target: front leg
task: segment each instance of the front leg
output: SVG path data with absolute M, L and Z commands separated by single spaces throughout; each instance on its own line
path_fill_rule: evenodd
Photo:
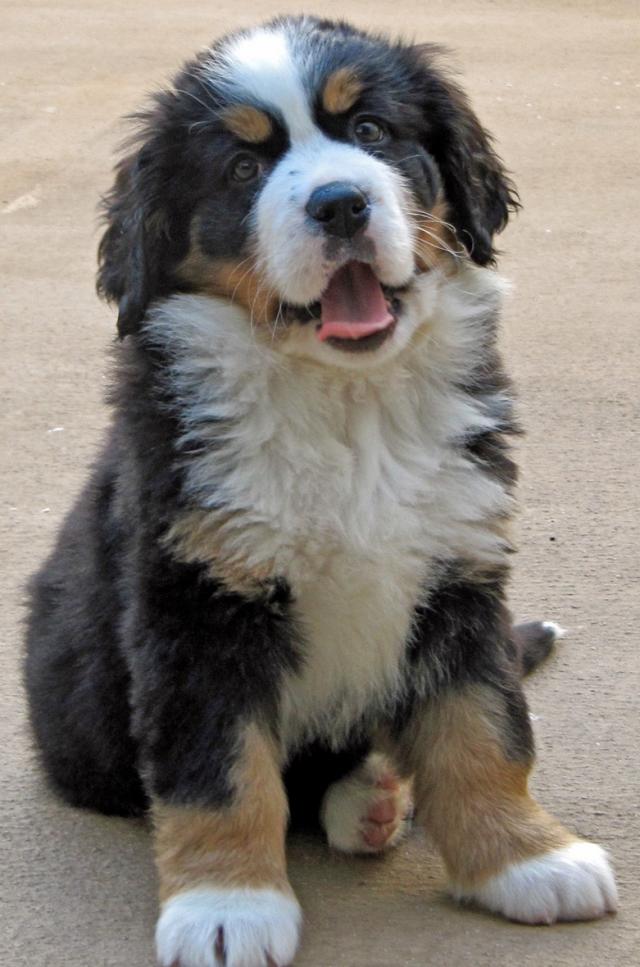
M 280 677 L 287 668 L 295 666 L 295 647 L 283 588 L 252 599 L 225 592 L 197 567 L 164 560 L 155 580 L 150 568 L 140 597 L 128 652 L 133 684 L 133 725 L 141 750 L 141 768 L 153 807 L 156 860 L 159 875 L 161 910 L 156 932 L 157 955 L 161 967 L 284 967 L 292 961 L 299 940 L 301 911 L 287 879 L 285 856 L 285 835 L 288 813 L 276 735 L 277 700 Z
M 292 961 L 297 946 L 301 920 L 300 909 L 287 879 L 284 842 L 287 813 L 286 801 L 274 744 L 253 724 L 241 735 L 231 778 L 234 792 L 229 804 L 221 808 L 172 804 L 158 801 L 154 809 L 156 860 L 159 875 L 162 910 L 156 931 L 157 954 L 162 967 L 217 967 L 218 963 L 231 967 L 284 967 Z
M 420 656 L 426 668 L 431 658 L 431 696 L 415 705 L 399 734 L 398 746 L 405 769 L 415 774 L 414 792 L 417 816 L 442 852 L 455 897 L 474 901 L 513 920 L 534 924 L 598 918 L 617 909 L 616 885 L 605 853 L 599 846 L 576 838 L 532 799 L 527 788 L 534 757 L 533 740 L 524 694 L 510 667 L 507 616 L 500 603 L 500 586 L 478 586 L 461 580 L 435 597 L 429 610 L 425 610 L 417 636 L 415 658 Z

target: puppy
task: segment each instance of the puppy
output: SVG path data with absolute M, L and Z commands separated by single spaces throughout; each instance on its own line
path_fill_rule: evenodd
M 290 964 L 298 944 L 302 916 L 285 871 L 285 832 L 289 812 L 319 816 L 330 844 L 345 851 L 376 852 L 398 841 L 412 781 L 416 815 L 442 852 L 453 894 L 527 924 L 597 918 L 616 908 L 616 886 L 603 849 L 574 837 L 532 800 L 526 787 L 535 752 L 518 666 L 531 667 L 557 636 L 553 625 L 535 624 L 514 633 L 505 603 L 515 472 L 507 441 L 515 430 L 511 393 L 495 341 L 502 285 L 493 270 L 494 238 L 517 203 L 513 187 L 465 96 L 440 66 L 436 48 L 392 43 L 340 23 L 300 16 L 225 37 L 185 66 L 145 114 L 105 204 L 107 228 L 100 244 L 98 292 L 118 304 L 118 344 L 112 394 L 113 420 L 104 450 L 47 563 L 33 583 L 26 675 L 33 727 L 50 780 L 69 802 L 118 814 L 152 813 L 162 909 L 155 938 L 162 967 L 261 967 Z

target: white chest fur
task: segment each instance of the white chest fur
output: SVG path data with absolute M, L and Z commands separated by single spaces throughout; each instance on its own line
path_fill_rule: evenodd
M 304 634 L 305 659 L 301 671 L 286 682 L 281 710 L 283 734 L 289 747 L 318 733 L 338 743 L 352 724 L 372 704 L 380 706 L 396 691 L 415 604 L 426 591 L 436 562 L 462 557 L 497 562 L 505 550 L 490 522 L 509 508 L 509 498 L 499 483 L 464 455 L 459 443 L 472 431 L 496 426 L 497 399 L 475 399 L 458 388 L 481 359 L 487 314 L 495 308 L 498 286 L 492 273 L 469 270 L 454 282 L 432 275 L 424 279 L 413 308 L 428 320 L 420 337 L 397 358 L 378 369 L 356 374 L 291 357 L 258 343 L 241 310 L 208 298 L 175 297 L 157 311 L 153 327 L 176 360 L 170 376 L 182 407 L 186 442 L 197 442 L 200 454 L 188 462 L 188 483 L 194 500 L 201 509 L 225 507 L 225 522 L 221 530 L 226 549 L 248 568 L 265 569 L 288 580 L 295 599 L 294 611 Z

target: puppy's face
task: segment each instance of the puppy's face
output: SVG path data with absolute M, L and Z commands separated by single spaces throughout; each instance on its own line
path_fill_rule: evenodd
M 514 196 L 485 134 L 458 88 L 433 66 L 434 50 L 393 45 L 341 25 L 304 18 L 282 21 L 223 40 L 186 67 L 145 118 L 141 149 L 121 164 L 115 187 L 106 202 L 109 226 L 101 244 L 100 291 L 120 302 L 120 334 L 136 330 L 152 300 L 180 291 L 193 291 L 229 299 L 246 307 L 248 327 L 286 353 L 308 356 L 331 365 L 362 367 L 377 364 L 405 347 L 422 321 L 413 294 L 418 276 L 440 267 L 448 271 L 455 259 L 470 257 L 481 265 L 493 259 L 492 235 L 503 227 Z

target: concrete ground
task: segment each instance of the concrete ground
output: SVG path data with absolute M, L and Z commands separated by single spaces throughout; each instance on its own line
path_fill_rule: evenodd
M 617 917 L 597 924 L 527 928 L 456 908 L 444 897 L 442 867 L 417 835 L 384 861 L 335 858 L 313 840 L 292 842 L 292 879 L 307 913 L 299 967 L 386 967 L 390 965 L 568 967 L 587 964 L 626 967 L 640 962 L 638 708 L 639 676 L 638 495 L 638 268 L 639 38 L 637 0 L 430 0 L 425 4 L 355 0 L 316 5 L 324 14 L 347 15 L 359 24 L 398 31 L 453 47 L 480 115 L 493 130 L 521 189 L 525 210 L 504 235 L 502 269 L 516 283 L 505 317 L 504 345 L 520 387 L 522 417 L 529 433 L 521 444 L 522 488 L 521 546 L 511 597 L 520 617 L 553 617 L 569 627 L 572 635 L 528 687 L 540 755 L 536 792 L 567 824 L 611 849 L 619 877 L 622 907 Z M 288 4 L 151 0 L 32 0 L 27 4 L 4 0 L 0 40 L 2 312 L 0 352 L 3 467 L 0 684 L 2 833 L 0 963 L 17 967 L 151 967 L 156 885 L 146 827 L 78 812 L 57 803 L 45 789 L 28 748 L 20 676 L 22 582 L 43 557 L 85 473 L 104 425 L 104 357 L 115 327 L 113 316 L 93 294 L 96 199 L 109 183 L 112 152 L 121 132 L 115 120 L 131 109 L 187 55 L 225 29 L 286 9 Z

